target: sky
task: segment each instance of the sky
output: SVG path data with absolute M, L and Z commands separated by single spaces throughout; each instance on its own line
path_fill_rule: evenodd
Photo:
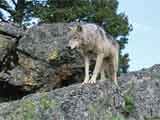
M 125 12 L 127 16 L 128 15 L 130 23 L 134 26 L 133 27 L 134 30 L 130 33 L 129 38 L 128 44 L 126 46 L 126 50 L 125 48 L 124 52 L 129 53 L 130 57 L 130 63 L 129 61 L 130 67 L 129 71 L 130 71 L 143 69 L 141 68 L 147 68 L 155 64 L 160 64 L 160 37 L 159 39 L 160 31 L 160 9 L 159 4 L 160 6 L 160 0 L 152 0 L 154 1 L 148 0 L 119 0 L 119 11 L 121 12 Z

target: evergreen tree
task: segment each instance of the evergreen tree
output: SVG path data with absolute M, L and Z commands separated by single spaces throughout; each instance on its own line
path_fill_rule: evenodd
M 28 21 L 31 17 L 31 13 L 32 13 L 31 11 L 33 7 L 32 1 L 26 0 L 12 0 L 8 1 L 6 0 L 0 0 L 0 17 L 1 21 L 6 22 L 12 21 L 20 25 L 22 25 L 22 23 L 26 20 Z M 5 13 L 6 11 L 9 15 L 9 18 L 7 18 L 5 17 Z

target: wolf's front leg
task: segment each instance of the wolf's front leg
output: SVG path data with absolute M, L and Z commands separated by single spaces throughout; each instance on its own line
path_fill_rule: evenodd
M 115 71 L 112 75 L 112 79 L 114 82 L 114 83 L 118 88 L 119 86 L 117 80 L 117 73 Z
M 102 64 L 100 72 L 100 80 L 106 80 L 105 71 L 104 66 L 105 68 L 104 64 Z
M 88 56 L 84 56 L 85 68 L 85 78 L 82 84 L 88 83 L 89 79 L 89 69 L 90 61 Z
M 90 80 L 89 79 L 89 83 L 96 83 L 96 79 L 99 73 L 100 73 L 100 69 L 101 69 L 104 57 L 104 54 L 100 53 L 102 54 L 98 54 L 97 56 L 96 63 L 93 73 L 93 74 Z

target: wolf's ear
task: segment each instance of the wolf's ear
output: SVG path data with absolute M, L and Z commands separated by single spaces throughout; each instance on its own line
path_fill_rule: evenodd
M 77 25 L 77 32 L 82 32 L 83 30 L 82 26 L 81 25 Z

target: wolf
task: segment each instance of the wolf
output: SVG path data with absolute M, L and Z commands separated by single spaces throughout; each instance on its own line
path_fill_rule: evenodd
M 113 39 L 114 38 L 110 35 L 107 35 L 103 28 L 93 23 L 88 23 L 82 24 L 78 23 L 78 24 L 69 27 L 69 40 L 68 47 L 71 49 L 79 49 L 81 53 L 84 58 L 85 70 L 85 76 L 84 80 L 82 84 L 91 83 L 91 84 L 96 83 L 96 80 L 99 74 L 100 74 L 100 78 L 101 80 L 105 80 L 106 78 L 106 74 L 104 73 L 107 73 L 107 76 L 113 80 L 116 85 L 118 85 L 117 78 L 118 65 L 119 57 L 119 45 L 117 41 Z M 96 62 L 95 67 L 92 74 L 91 79 L 89 75 L 90 60 L 95 60 Z

